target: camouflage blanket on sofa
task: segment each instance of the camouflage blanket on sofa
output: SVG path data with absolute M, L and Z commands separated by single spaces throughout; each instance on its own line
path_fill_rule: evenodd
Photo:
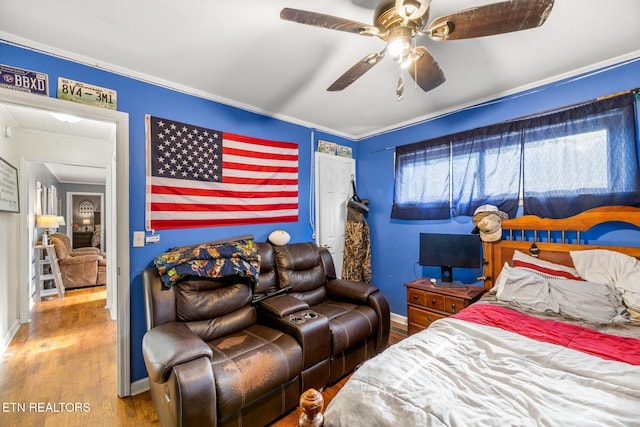
M 196 277 L 219 278 L 232 275 L 238 275 L 248 278 L 253 286 L 257 285 L 260 263 L 260 259 L 256 243 L 252 240 L 237 240 L 232 242 L 213 244 L 206 243 L 192 246 L 173 248 L 157 257 L 154 261 L 155 266 L 159 272 L 164 288 L 169 288 L 185 277 Z

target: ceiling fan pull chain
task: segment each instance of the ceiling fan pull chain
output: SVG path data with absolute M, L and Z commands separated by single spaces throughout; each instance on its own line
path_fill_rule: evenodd
M 403 99 L 404 85 L 403 79 L 401 74 L 400 74 L 396 88 L 397 103 Z

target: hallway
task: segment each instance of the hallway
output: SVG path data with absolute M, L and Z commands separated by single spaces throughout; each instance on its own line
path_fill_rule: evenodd
M 30 425 L 35 426 L 149 426 L 159 425 L 148 396 L 118 398 L 116 390 L 116 321 L 110 319 L 109 311 L 105 309 L 106 291 L 104 286 L 67 291 L 64 298 L 49 297 L 34 305 L 31 312 L 32 321 L 21 326 L 2 356 L 0 363 L 0 426 Z

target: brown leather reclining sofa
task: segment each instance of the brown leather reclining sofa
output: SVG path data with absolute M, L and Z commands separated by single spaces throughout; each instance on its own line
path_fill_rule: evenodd
M 161 426 L 263 426 L 292 410 L 298 403 L 300 394 L 309 387 L 320 389 L 335 382 L 387 346 L 390 324 L 389 306 L 385 297 L 375 286 L 336 279 L 332 258 L 327 249 L 320 249 L 313 243 L 295 243 L 281 246 L 258 242 L 260 258 L 259 282 L 255 289 L 240 277 L 233 276 L 217 279 L 187 278 L 165 291 L 156 268 L 144 270 L 143 277 L 147 331 L 143 340 L 143 354 L 148 373 L 152 398 Z

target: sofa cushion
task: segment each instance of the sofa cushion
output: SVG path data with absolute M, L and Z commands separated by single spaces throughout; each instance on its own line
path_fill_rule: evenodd
M 342 302 L 327 302 L 312 306 L 311 305 L 310 309 L 329 318 L 329 325 L 331 332 L 332 355 L 335 355 L 356 344 L 364 340 L 371 335 L 377 330 L 379 321 L 377 314 L 370 306 L 360 305 L 360 306 Z
M 240 282 L 234 283 L 233 279 L 219 280 L 196 279 L 184 281 L 175 286 L 175 295 L 178 320 L 185 321 L 192 321 L 210 319 L 227 314 L 247 305 L 251 302 L 252 294 L 250 286 Z
M 254 290 L 254 294 L 261 294 L 278 290 L 277 274 L 273 249 L 269 243 L 261 242 L 257 243 L 258 253 L 260 257 L 260 266 L 258 283 Z
M 276 330 L 259 324 L 255 324 L 245 329 L 237 332 L 214 340 L 207 343 L 212 349 L 212 366 L 216 383 L 216 391 L 219 417 L 222 418 L 237 411 L 243 406 L 296 377 L 302 369 L 302 351 L 295 338 Z
M 54 247 L 58 261 L 64 260 L 70 255 L 70 251 L 67 247 L 64 242 L 60 237 L 56 235 L 51 235 L 50 239 Z
M 326 292 L 324 286 L 327 279 L 320 255 L 319 249 L 315 243 L 305 242 L 272 247 L 274 250 L 281 288 L 291 286 L 291 292 L 297 297 L 302 299 L 310 305 L 314 305 L 323 301 L 326 297 Z
M 192 331 L 202 339 L 208 341 L 244 329 L 257 321 L 257 316 L 254 307 L 250 305 L 252 298 L 251 285 L 236 281 L 240 279 L 234 276 L 222 279 L 202 279 L 186 280 L 174 286 L 177 320 L 185 322 Z

